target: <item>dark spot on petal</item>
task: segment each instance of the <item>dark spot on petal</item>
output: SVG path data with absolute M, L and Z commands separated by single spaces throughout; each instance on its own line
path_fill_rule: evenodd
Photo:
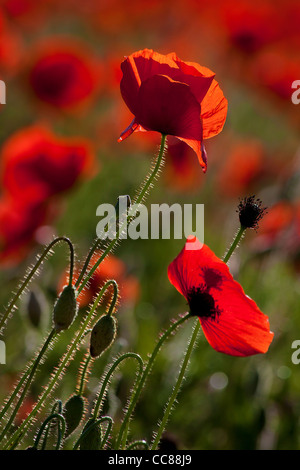
M 216 305 L 213 296 L 202 286 L 198 287 L 193 287 L 188 293 L 188 301 L 190 309 L 190 314 L 193 316 L 197 316 L 200 318 L 210 318 L 214 320 L 220 315 L 220 311 Z

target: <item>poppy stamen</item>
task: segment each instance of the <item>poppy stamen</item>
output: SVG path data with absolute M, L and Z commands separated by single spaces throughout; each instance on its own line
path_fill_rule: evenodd
M 199 318 L 216 320 L 220 313 L 220 311 L 216 305 L 215 306 L 215 301 L 212 295 L 202 286 L 198 287 L 194 287 L 189 291 L 188 296 L 188 302 L 190 309 L 190 314 L 193 316 L 198 316 Z

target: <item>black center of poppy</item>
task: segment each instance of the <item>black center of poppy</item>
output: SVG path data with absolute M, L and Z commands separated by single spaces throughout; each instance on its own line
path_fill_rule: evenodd
M 219 310 L 215 303 L 215 301 L 212 295 L 202 287 L 193 287 L 188 294 L 188 301 L 190 309 L 190 314 L 193 316 L 197 316 L 200 318 L 210 318 L 215 320 L 219 314 Z

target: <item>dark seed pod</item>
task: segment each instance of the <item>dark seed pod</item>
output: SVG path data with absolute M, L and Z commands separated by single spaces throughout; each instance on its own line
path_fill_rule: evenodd
M 106 314 L 101 317 L 94 327 L 91 334 L 90 345 L 90 355 L 94 358 L 100 356 L 104 351 L 110 347 L 114 340 L 116 335 L 116 320 L 114 316 Z
M 78 307 L 76 300 L 76 289 L 72 286 L 66 285 L 60 294 L 54 306 L 53 315 L 54 326 L 57 331 L 68 329 L 72 323 L 77 313 Z
M 72 395 L 66 403 L 64 407 L 63 414 L 65 418 L 66 424 L 66 432 L 65 437 L 68 437 L 78 426 L 84 414 L 84 409 L 85 405 L 84 400 L 80 395 Z
M 101 433 L 101 429 L 99 423 L 95 424 L 96 420 L 92 418 L 87 421 L 87 422 L 82 432 L 82 438 L 80 442 L 80 450 L 100 450 L 102 437 Z M 83 437 L 83 435 L 86 431 L 86 433 Z

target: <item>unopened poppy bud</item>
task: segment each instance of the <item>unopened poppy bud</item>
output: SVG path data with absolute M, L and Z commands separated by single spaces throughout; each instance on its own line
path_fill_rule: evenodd
M 70 435 L 79 425 L 84 414 L 85 403 L 83 397 L 79 395 L 74 395 L 65 403 L 63 414 L 65 418 L 66 424 L 66 437 Z
M 101 317 L 94 327 L 91 334 L 90 345 L 90 353 L 93 358 L 97 357 L 101 354 L 107 349 L 108 349 L 113 342 L 115 338 L 116 332 L 116 320 L 114 316 L 106 314 Z
M 99 423 L 95 424 L 96 420 L 94 418 L 90 418 L 84 427 L 82 432 L 82 436 L 83 436 L 80 442 L 80 450 L 100 450 L 102 437 L 101 433 L 101 429 Z M 85 436 L 83 434 L 86 432 Z
M 54 306 L 53 314 L 53 318 L 55 329 L 59 331 L 67 329 L 72 323 L 77 313 L 78 307 L 76 300 L 76 289 L 72 286 L 66 285 L 60 294 Z

